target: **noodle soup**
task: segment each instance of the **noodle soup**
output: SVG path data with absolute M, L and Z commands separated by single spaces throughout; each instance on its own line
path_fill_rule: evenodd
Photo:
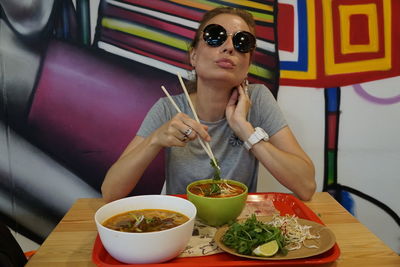
M 168 210 L 158 209 L 144 209 L 142 210 L 134 210 L 118 214 L 110 218 L 103 222 L 103 226 L 117 231 L 137 233 L 152 232 L 166 230 L 180 225 L 188 221 L 190 219 L 188 217 L 178 212 Z
M 124 198 L 107 203 L 98 209 L 95 214 L 94 218 L 101 242 L 108 253 L 115 259 L 121 262 L 129 264 L 134 264 L 157 263 L 167 261 L 179 255 L 186 247 L 192 235 L 196 214 L 196 207 L 189 201 L 180 197 L 165 195 L 142 195 Z M 148 225 L 155 221 L 154 217 L 158 217 L 161 220 L 170 220 L 171 216 L 176 217 L 183 215 L 190 219 L 180 225 L 166 230 L 158 229 L 149 229 L 145 231 L 129 232 L 114 230 L 103 225 L 103 223 L 112 218 L 116 219 L 115 215 L 131 213 L 133 209 L 136 213 L 132 214 L 123 220 L 126 222 L 119 222 L 116 224 L 124 230 L 129 227 L 129 223 L 146 222 Z M 170 216 L 169 212 L 176 213 Z M 167 221 L 166 223 L 172 225 L 172 223 Z M 137 216 L 132 220 L 133 215 Z
M 196 206 L 197 212 L 197 217 L 206 224 L 212 226 L 220 226 L 236 219 L 242 211 L 246 202 L 248 191 L 247 186 L 240 182 L 232 180 L 220 180 L 216 181 L 212 179 L 206 179 L 193 182 L 187 186 L 187 194 L 188 200 L 192 202 Z
M 220 182 L 214 182 L 208 183 L 196 184 L 190 187 L 189 190 L 190 192 L 199 196 L 208 197 L 222 198 L 227 197 L 231 197 L 236 196 L 241 194 L 246 190 L 243 187 L 238 185 L 227 182 L 227 180 L 223 180 Z

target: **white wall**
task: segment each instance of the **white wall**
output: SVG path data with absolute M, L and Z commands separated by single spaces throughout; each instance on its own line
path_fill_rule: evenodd
M 338 161 L 338 183 L 349 186 L 375 198 L 387 205 L 400 215 L 400 194 L 398 194 L 400 187 L 400 103 L 385 105 L 374 103 L 359 96 L 351 85 L 341 89 L 341 112 L 339 124 Z M 279 91 L 278 102 L 299 142 L 314 162 L 316 168 L 317 190 L 321 191 L 323 186 L 324 158 L 325 114 L 324 93 L 322 89 L 281 86 Z M 355 216 L 389 246 L 398 253 L 400 253 L 400 232 L 399 227 L 390 216 L 374 205 L 354 195 L 355 205 Z M 381 98 L 391 98 L 400 95 L 400 77 L 367 83 L 362 85 L 369 94 Z M 287 192 L 265 169 L 260 168 L 259 191 Z

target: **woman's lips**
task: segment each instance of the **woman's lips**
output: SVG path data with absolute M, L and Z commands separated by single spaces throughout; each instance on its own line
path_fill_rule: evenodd
M 224 58 L 217 60 L 216 63 L 219 67 L 227 69 L 231 69 L 235 67 L 235 65 L 232 60 Z

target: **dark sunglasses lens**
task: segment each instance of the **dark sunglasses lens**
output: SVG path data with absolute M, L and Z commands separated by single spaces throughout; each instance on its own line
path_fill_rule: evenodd
M 243 31 L 235 34 L 233 38 L 233 43 L 235 47 L 239 52 L 246 53 L 251 51 L 255 48 L 256 42 L 254 35 L 248 32 Z
M 215 24 L 211 24 L 206 27 L 205 28 L 203 32 L 203 38 L 207 43 L 209 45 L 213 47 L 217 47 L 223 44 L 227 38 L 226 30 L 221 26 Z

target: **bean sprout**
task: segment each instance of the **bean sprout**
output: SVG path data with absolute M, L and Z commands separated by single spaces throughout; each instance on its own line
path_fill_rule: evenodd
M 141 222 L 142 222 L 145 217 L 144 215 L 141 215 L 136 221 L 134 225 L 134 227 L 138 227 Z
M 295 250 L 300 249 L 302 245 L 308 248 L 319 248 L 315 245 L 309 245 L 305 244 L 305 240 L 315 239 L 319 239 L 321 235 L 317 234 L 315 235 L 311 234 L 310 230 L 313 226 L 303 225 L 299 224 L 296 216 L 292 215 L 291 217 L 290 215 L 282 216 L 274 215 L 272 221 L 267 224 L 280 228 L 287 244 L 286 247 L 289 250 Z

